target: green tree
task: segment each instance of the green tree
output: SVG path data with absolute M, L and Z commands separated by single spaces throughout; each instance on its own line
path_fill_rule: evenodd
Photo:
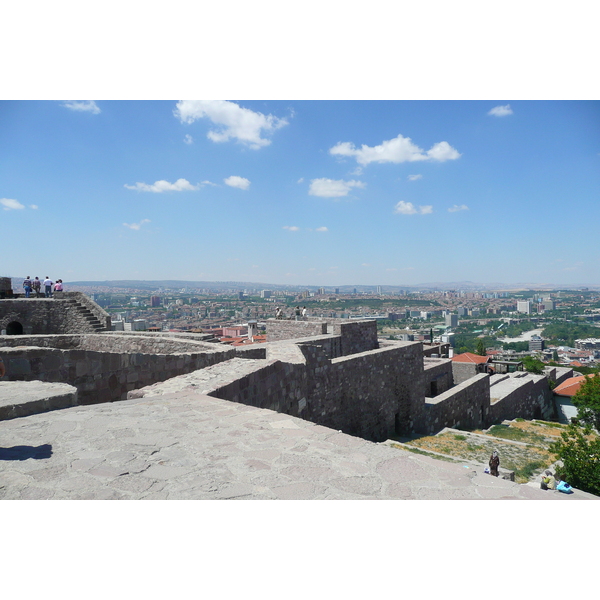
M 524 366 L 527 372 L 538 374 L 542 374 L 544 370 L 544 366 L 545 366 L 543 362 L 530 356 L 525 356 L 522 360 Z
M 590 426 L 583 428 L 572 423 L 566 431 L 561 432 L 561 438 L 549 446 L 549 450 L 558 456 L 564 465 L 560 470 L 561 478 L 574 487 L 593 494 L 600 495 L 600 438 L 593 435 Z
M 578 417 L 595 428 L 600 431 L 600 374 L 596 373 L 594 376 L 586 378 L 580 386 L 579 389 L 572 399 L 573 405 L 577 407 L 578 411 Z
M 560 361 L 559 360 L 559 356 L 557 351 L 555 349 L 553 352 L 553 360 L 556 362 Z
M 479 339 L 477 343 L 477 354 L 482 356 L 486 356 L 486 347 L 484 342 L 483 339 Z

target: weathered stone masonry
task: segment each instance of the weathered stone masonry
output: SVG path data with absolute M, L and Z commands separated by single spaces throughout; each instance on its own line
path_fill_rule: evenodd
M 205 342 L 205 336 L 189 334 L 133 334 L 110 332 L 91 334 L 100 327 L 110 327 L 110 318 L 97 310 L 90 316 L 94 303 L 87 299 L 74 305 L 74 296 L 69 300 L 53 299 L 1 300 L 0 323 L 19 317 L 28 336 L 0 336 L 0 344 L 9 375 L 4 380 L 37 380 L 70 383 L 77 388 L 80 403 L 102 402 L 164 393 L 178 389 L 195 389 L 200 393 L 293 415 L 364 438 L 381 441 L 394 434 L 434 433 L 445 427 L 482 428 L 505 418 L 547 416 L 553 409 L 546 378 L 522 374 L 504 377 L 481 374 L 459 382 L 463 374 L 453 374 L 454 363 L 447 359 L 425 358 L 421 342 L 378 341 L 375 320 L 273 320 L 267 321 L 268 343 L 238 348 Z M 71 331 L 70 335 L 44 335 L 57 331 Z

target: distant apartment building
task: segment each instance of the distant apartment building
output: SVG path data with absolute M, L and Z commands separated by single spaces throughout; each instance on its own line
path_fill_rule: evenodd
M 531 301 L 527 300 L 522 300 L 524 301 L 517 301 L 517 312 L 528 314 L 531 314 Z
M 555 310 L 555 303 L 553 300 L 547 299 L 542 299 L 538 304 L 537 309 L 539 313 L 542 313 L 548 311 Z
M 464 307 L 458 307 L 457 310 L 457 314 L 459 317 L 462 316 L 466 316 L 467 314 L 467 309 Z
M 445 319 L 445 323 L 446 327 L 449 327 L 454 328 L 458 326 L 458 314 L 446 314 Z
M 478 308 L 473 308 L 469 309 L 469 315 L 472 316 L 479 316 L 480 314 L 480 309 Z
M 533 335 L 531 339 L 529 341 L 529 351 L 531 351 L 540 352 L 544 350 L 544 340 L 540 336 L 534 335 Z
M 272 294 L 272 291 L 270 290 L 262 290 L 260 293 L 260 297 L 263 298 L 270 298 Z
M 588 338 L 586 339 L 579 339 L 575 340 L 575 347 L 578 349 L 585 350 L 600 349 L 600 339 L 596 338 Z
M 231 327 L 222 327 L 222 337 L 240 337 L 248 334 L 248 326 L 233 326 Z

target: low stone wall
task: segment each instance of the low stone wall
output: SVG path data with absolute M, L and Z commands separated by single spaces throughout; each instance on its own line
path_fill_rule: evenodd
M 32 346 L 65 349 L 77 349 L 101 352 L 132 353 L 167 354 L 194 352 L 219 352 L 228 346 L 221 344 L 215 344 L 193 339 L 175 338 L 150 334 L 144 336 L 128 335 L 114 335 L 110 333 L 99 333 L 97 334 L 46 335 L 10 336 L 0 336 L 0 347 Z M 241 354 L 264 358 L 266 352 L 264 348 L 256 347 L 235 349 Z
M 481 373 L 481 370 L 478 371 L 478 365 L 474 363 L 465 363 L 452 361 L 452 367 L 454 383 L 456 385 L 460 384 L 477 375 Z
M 77 405 L 77 390 L 72 386 L 62 383 L 48 383 L 39 381 L 17 382 L 8 382 L 0 381 L 0 421 L 32 415 Z
M 485 427 L 490 418 L 490 399 L 489 374 L 479 374 L 469 380 L 459 384 L 442 394 L 433 398 L 425 398 L 425 405 L 424 422 L 420 430 L 430 434 L 438 432 L 444 427 L 463 428 L 468 429 Z
M 342 348 L 343 356 L 364 352 L 378 348 L 377 329 L 377 324 L 375 320 L 359 320 L 337 319 L 331 319 L 327 321 L 329 325 L 328 332 L 342 337 Z
M 533 419 L 549 419 L 554 417 L 553 392 L 549 389 L 546 376 L 523 372 L 511 373 L 490 388 L 491 405 L 490 410 L 490 422 L 500 422 L 506 419 L 511 420 L 516 418 Z M 503 376 L 497 375 L 493 378 Z
M 319 336 L 327 334 L 327 324 L 323 322 L 312 321 L 299 321 L 272 319 L 267 319 L 266 324 L 267 342 L 305 338 L 313 336 Z
M 426 397 L 435 397 L 451 388 L 454 382 L 453 378 L 452 361 L 448 359 L 434 358 L 424 358 L 423 362 L 424 372 L 423 376 L 424 382 L 423 395 Z
M 297 340 L 314 336 L 331 335 L 340 337 L 342 355 L 345 356 L 371 350 L 378 348 L 377 331 L 377 325 L 375 320 L 362 320 L 334 319 L 318 320 L 311 318 L 311 320 L 281 320 L 271 319 L 267 320 L 267 341 Z
M 330 344 L 338 338 L 328 336 L 322 339 L 305 341 L 298 344 L 275 343 L 268 347 L 267 360 L 239 362 L 235 359 L 180 378 L 180 382 L 170 381 L 130 393 L 130 398 L 190 388 L 220 398 L 301 417 L 310 421 L 368 439 L 382 441 L 400 430 L 408 432 L 413 425 L 411 416 L 422 400 L 422 352 L 420 343 L 404 342 L 390 343 L 384 348 L 345 357 L 329 358 Z
M 128 391 L 172 378 L 183 373 L 188 373 L 235 357 L 235 348 L 224 348 L 220 351 L 177 354 L 152 354 L 103 352 L 87 350 L 63 350 L 52 348 L 26 347 L 4 348 L 2 354 L 6 369 L 5 381 L 27 381 L 36 380 L 67 383 L 76 387 L 78 391 L 78 399 L 81 404 L 88 404 L 126 399 Z

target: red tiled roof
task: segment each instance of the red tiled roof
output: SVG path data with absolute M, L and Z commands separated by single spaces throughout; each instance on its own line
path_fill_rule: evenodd
M 456 362 L 460 362 L 480 364 L 489 362 L 491 357 L 487 356 L 482 356 L 467 352 L 452 357 L 452 361 Z
M 594 375 L 587 375 L 583 376 L 578 376 L 567 379 L 553 390 L 554 394 L 562 396 L 566 396 L 571 397 L 575 395 L 579 389 L 579 388 L 586 377 L 591 377 Z

